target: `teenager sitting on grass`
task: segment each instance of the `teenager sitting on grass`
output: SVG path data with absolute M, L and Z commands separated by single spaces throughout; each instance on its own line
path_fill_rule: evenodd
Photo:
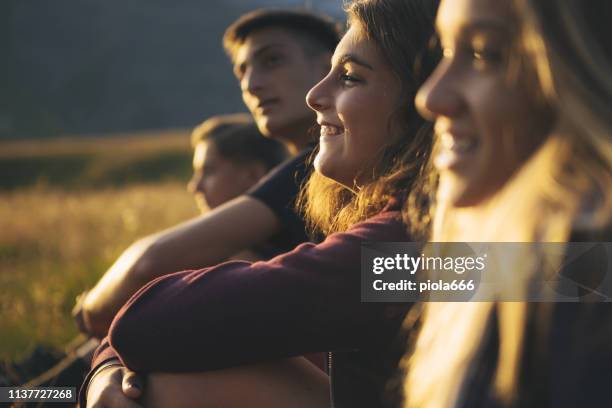
M 235 114 L 215 117 L 205 121 L 193 130 L 191 142 L 194 148 L 193 165 L 193 176 L 188 185 L 188 190 L 194 195 L 201 212 L 205 213 L 246 192 L 273 168 L 288 158 L 288 152 L 283 144 L 273 139 L 262 137 L 250 114 Z M 243 250 L 232 256 L 233 259 L 252 260 L 267 259 L 281 252 L 279 242 L 266 242 L 252 248 Z
M 188 191 L 194 195 L 199 208 L 204 213 L 217 207 L 247 191 L 274 167 L 289 157 L 285 146 L 279 142 L 261 135 L 250 114 L 242 113 L 228 115 L 216 116 L 208 119 L 195 127 L 191 135 L 191 144 L 194 149 L 193 160 L 193 175 L 188 185 Z

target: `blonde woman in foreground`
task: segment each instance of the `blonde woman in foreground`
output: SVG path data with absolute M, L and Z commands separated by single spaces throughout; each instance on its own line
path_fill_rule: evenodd
M 436 145 L 433 162 L 438 177 L 434 200 L 431 241 L 531 242 L 611 241 L 612 189 L 612 95 L 611 2 L 571 0 L 442 0 L 437 17 L 437 26 L 445 58 L 417 95 L 417 105 L 422 115 L 435 121 Z M 420 333 L 404 360 L 406 407 L 462 407 L 535 406 L 539 407 L 612 406 L 612 307 L 605 303 L 468 302 L 464 303 L 426 303 L 423 309 Z M 542 264 L 550 261 L 542 250 L 512 261 L 513 285 L 525 291 L 529 282 L 543 278 Z M 587 267 L 580 271 L 583 279 L 595 271 Z

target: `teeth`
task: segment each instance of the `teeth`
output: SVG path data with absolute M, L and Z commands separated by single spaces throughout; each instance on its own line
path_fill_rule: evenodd
M 466 152 L 476 146 L 476 140 L 470 139 L 461 139 L 455 138 L 452 134 L 448 133 L 443 133 L 440 138 L 442 148 L 460 153 Z
M 342 129 L 338 127 L 329 125 L 322 125 L 320 131 L 320 135 L 323 136 L 334 136 L 342 133 Z

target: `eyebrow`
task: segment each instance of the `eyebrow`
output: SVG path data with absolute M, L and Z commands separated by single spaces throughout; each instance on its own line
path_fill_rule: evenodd
M 507 25 L 503 23 L 490 20 L 486 19 L 481 19 L 470 22 L 461 25 L 459 31 L 461 33 L 473 34 L 474 32 L 487 31 L 492 31 L 500 33 L 506 35 L 510 35 L 511 31 Z M 442 28 L 438 22 L 436 22 L 436 31 L 439 33 L 443 32 Z
M 339 58 L 337 65 L 343 65 L 349 63 L 353 63 L 364 67 L 371 70 L 375 69 L 369 64 L 359 57 L 356 56 L 352 54 L 346 54 Z

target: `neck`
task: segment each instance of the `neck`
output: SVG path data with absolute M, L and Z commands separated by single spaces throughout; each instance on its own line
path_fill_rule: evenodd
M 277 139 L 281 141 L 288 149 L 291 155 L 295 155 L 315 141 L 315 139 L 312 135 L 311 129 L 316 126 L 310 118 L 309 119 L 293 126 L 286 131 L 282 131 L 282 135 L 288 135 L 286 136 L 278 136 Z

